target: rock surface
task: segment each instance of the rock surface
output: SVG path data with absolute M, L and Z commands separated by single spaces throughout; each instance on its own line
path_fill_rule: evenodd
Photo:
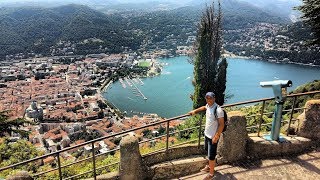
M 32 176 L 27 172 L 25 171 L 19 171 L 21 172 L 17 172 L 17 173 L 6 178 L 8 180 L 33 180 Z
M 145 179 L 145 166 L 143 166 L 142 161 L 141 155 L 139 149 L 138 139 L 137 137 L 128 135 L 123 138 L 122 139 L 120 143 L 120 153 L 121 157 L 120 164 L 120 179 L 127 180 L 138 180 Z
M 304 114 L 305 116 L 302 121 L 298 132 L 298 135 L 304 137 L 317 140 L 319 141 L 320 137 L 320 100 L 311 100 L 306 103 L 305 108 L 306 108 Z
M 241 159 L 245 157 L 246 155 L 246 144 L 248 137 L 247 131 L 246 128 L 246 120 L 244 116 L 241 112 L 237 111 L 233 111 L 233 112 L 228 113 L 228 125 L 226 130 L 221 136 L 218 144 L 217 155 L 217 163 L 220 164 L 228 162 L 233 162 Z
M 200 171 L 207 163 L 207 160 L 203 157 L 198 156 L 200 157 L 190 157 L 187 159 L 183 159 L 171 161 L 169 161 L 159 164 L 152 166 L 151 168 L 154 172 L 154 177 L 153 175 L 152 179 L 170 179 L 185 176 L 191 173 L 196 173 Z

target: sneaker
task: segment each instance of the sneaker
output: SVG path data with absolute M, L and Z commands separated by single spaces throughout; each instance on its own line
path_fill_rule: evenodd
M 212 180 L 214 177 L 214 175 L 209 174 L 202 180 Z
M 209 172 L 210 171 L 210 167 L 207 165 L 202 169 L 200 170 L 204 172 Z

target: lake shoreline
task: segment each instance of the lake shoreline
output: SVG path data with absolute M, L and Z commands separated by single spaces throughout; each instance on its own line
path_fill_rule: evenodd
M 245 60 L 256 60 L 268 62 L 278 64 L 293 64 L 298 65 L 311 67 L 315 67 L 320 68 L 320 65 L 308 64 L 296 62 L 290 61 L 283 61 L 272 59 L 263 59 L 260 57 L 256 57 L 240 56 L 226 53 L 226 54 L 221 55 L 226 58 L 238 59 Z
M 192 102 L 189 97 L 195 91 L 192 85 L 193 71 L 193 65 L 189 63 L 187 56 L 179 56 L 172 58 L 164 58 L 158 59 L 160 63 L 164 63 L 169 65 L 164 66 L 164 71 L 159 76 L 142 78 L 144 85 L 139 87 L 140 89 L 148 99 L 145 100 L 139 96 L 137 98 L 130 88 L 123 88 L 119 82 L 113 82 L 112 88 L 108 88 L 106 93 L 103 96 L 118 107 L 122 112 L 126 111 L 130 117 L 132 111 L 146 113 L 154 113 L 166 118 L 174 117 L 187 112 L 191 110 L 192 106 Z M 267 88 L 261 88 L 258 82 L 265 81 L 269 81 L 281 79 L 289 79 L 293 81 L 293 87 L 289 88 L 288 91 L 293 90 L 295 87 L 320 78 L 320 73 L 318 68 L 308 66 L 284 64 L 280 65 L 256 59 L 248 59 L 251 61 L 243 61 L 239 58 L 228 58 L 227 87 L 227 92 L 233 95 L 233 98 L 229 99 L 227 104 L 274 96 L 272 90 Z

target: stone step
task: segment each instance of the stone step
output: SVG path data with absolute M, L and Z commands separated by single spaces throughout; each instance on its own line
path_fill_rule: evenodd
M 151 172 L 152 170 L 154 175 L 152 179 L 168 179 L 177 178 L 185 176 L 192 174 L 197 173 L 207 164 L 207 159 L 203 156 L 192 156 L 192 157 L 170 161 L 154 165 L 151 168 Z
M 218 171 L 216 171 L 213 180 L 264 180 L 268 179 L 277 180 L 287 180 L 300 179 L 296 177 L 289 174 L 283 173 L 285 174 L 274 173 L 276 174 L 267 174 L 260 172 L 253 173 L 251 176 L 249 173 L 222 173 Z M 207 173 L 203 172 L 198 172 L 198 173 L 185 176 L 174 179 L 172 180 L 199 180 L 204 179 L 207 175 Z
M 207 159 L 203 156 L 190 156 L 192 157 L 178 159 L 170 161 L 168 161 L 151 166 L 149 170 L 151 173 L 153 177 L 150 177 L 150 179 L 170 179 L 179 178 L 185 176 L 186 176 L 197 173 L 208 163 Z M 115 180 L 119 178 L 119 176 L 118 172 L 112 172 L 114 173 L 110 173 L 102 175 L 97 176 L 97 180 Z M 93 180 L 93 178 L 89 178 L 86 180 Z

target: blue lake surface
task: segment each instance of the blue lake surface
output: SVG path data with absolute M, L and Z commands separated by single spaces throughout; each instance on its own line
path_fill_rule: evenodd
M 163 63 L 169 63 L 163 69 L 161 76 L 146 78 L 141 78 L 143 85 L 137 81 L 133 81 L 141 91 L 148 99 L 144 100 L 142 97 L 138 96 L 133 92 L 131 87 L 124 81 L 127 87 L 124 89 L 119 81 L 113 83 L 104 93 L 104 97 L 122 111 L 127 111 L 129 117 L 135 112 L 154 113 L 167 118 L 177 116 L 189 112 L 192 107 L 192 102 L 189 95 L 193 93 L 193 86 L 191 82 L 193 77 L 193 65 L 188 62 L 188 57 L 182 56 L 173 58 L 163 59 L 158 60 Z M 291 79 L 293 83 L 292 87 L 287 89 L 290 91 L 294 89 L 298 86 L 320 78 L 320 68 L 290 64 L 277 64 L 258 60 L 236 59 L 228 58 L 227 81 L 227 93 L 234 96 L 227 100 L 226 104 L 243 101 L 268 97 L 272 97 L 273 93 L 271 88 L 263 88 L 258 84 L 262 81 L 281 80 Z

